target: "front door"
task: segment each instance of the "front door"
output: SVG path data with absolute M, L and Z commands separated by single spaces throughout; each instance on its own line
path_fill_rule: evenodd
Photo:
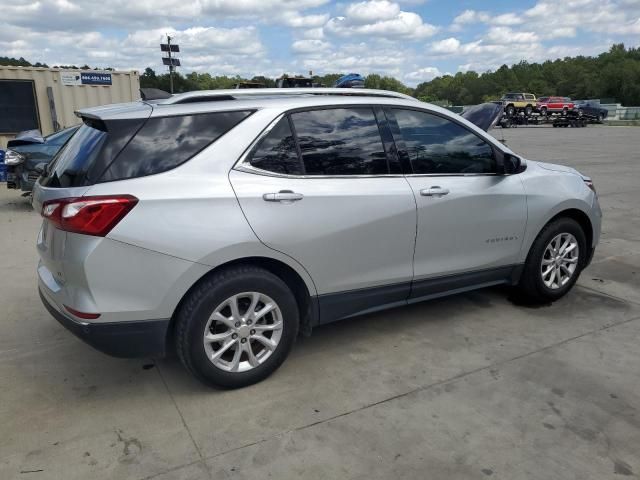
M 410 165 L 411 173 L 407 177 L 415 196 L 418 213 L 418 231 L 416 241 L 414 268 L 415 272 L 413 297 L 427 296 L 430 289 L 451 290 L 467 285 L 493 282 L 492 277 L 506 278 L 518 258 L 526 223 L 527 209 L 522 182 L 518 175 L 498 175 L 493 146 L 462 124 L 423 110 L 393 109 L 387 111 L 401 157 Z

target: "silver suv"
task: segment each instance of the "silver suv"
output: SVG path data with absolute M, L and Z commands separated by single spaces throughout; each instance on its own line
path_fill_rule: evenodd
M 481 129 L 449 111 L 393 92 L 335 89 L 257 90 L 191 92 L 160 99 L 78 111 L 84 124 L 68 142 L 34 188 L 33 203 L 44 219 L 37 241 L 39 289 L 43 303 L 57 320 L 92 346 L 115 356 L 161 356 L 173 345 L 186 368 L 206 384 L 238 388 L 266 378 L 285 360 L 299 331 L 308 334 L 314 326 L 391 307 L 498 284 L 512 285 L 530 302 L 550 302 L 566 294 L 590 260 L 600 235 L 601 212 L 591 180 L 571 168 L 523 160 Z

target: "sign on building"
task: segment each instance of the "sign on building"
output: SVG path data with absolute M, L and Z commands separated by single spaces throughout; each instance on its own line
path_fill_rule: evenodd
M 112 85 L 112 77 L 111 73 L 85 72 L 60 72 L 61 82 L 64 85 L 70 86 L 87 85 Z

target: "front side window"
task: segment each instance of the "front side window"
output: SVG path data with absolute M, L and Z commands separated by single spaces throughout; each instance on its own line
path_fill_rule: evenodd
M 303 173 L 298 155 L 294 137 L 291 130 L 288 117 L 284 116 L 276 125 L 261 141 L 251 155 L 249 162 L 253 167 L 268 171 L 282 174 L 299 175 Z
M 408 157 L 414 174 L 473 174 L 496 173 L 496 163 L 491 145 L 464 127 L 448 119 L 422 111 L 399 109 L 393 109 L 392 112 L 397 122 L 404 147 L 400 153 Z
M 354 107 L 350 108 L 336 108 L 293 113 L 291 117 L 295 129 L 301 152 L 306 175 L 376 175 L 389 173 L 387 159 L 373 109 L 369 107 Z

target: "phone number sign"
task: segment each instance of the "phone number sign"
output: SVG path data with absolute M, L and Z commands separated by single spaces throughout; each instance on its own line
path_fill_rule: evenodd
M 111 73 L 81 72 L 61 72 L 60 75 L 62 84 L 67 86 L 92 85 L 112 85 L 112 77 Z
M 82 72 L 80 75 L 81 84 L 86 85 L 112 85 L 112 75 L 109 73 L 96 73 Z

